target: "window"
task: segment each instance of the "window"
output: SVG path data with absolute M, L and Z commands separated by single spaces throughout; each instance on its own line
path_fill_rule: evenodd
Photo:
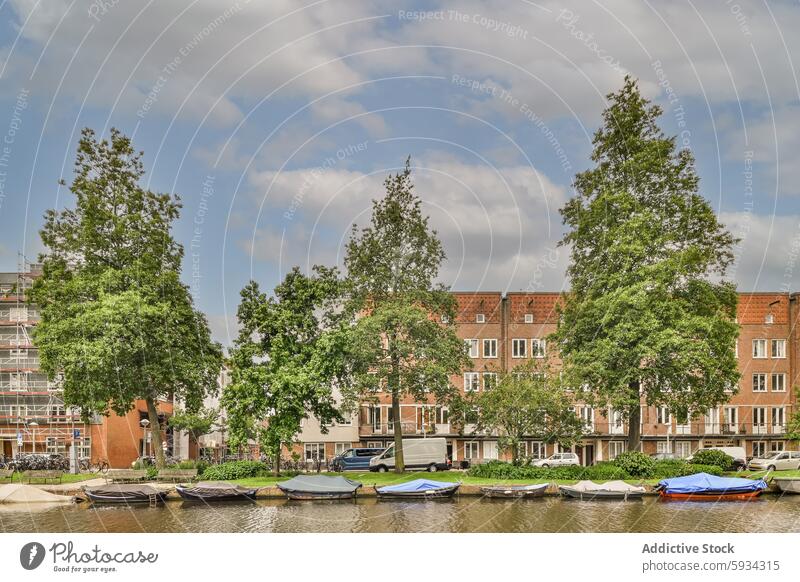
M 497 339 L 483 339 L 483 358 L 497 358 Z
M 480 313 L 476 315 L 476 323 L 485 323 L 485 314 Z
M 443 324 L 447 324 L 449 323 L 449 319 L 447 315 L 443 314 L 442 316 L 441 314 L 441 321 Z
M 658 406 L 656 409 L 657 417 L 657 421 L 656 419 L 657 424 L 671 424 L 671 419 L 669 411 L 666 406 Z
M 81 459 L 89 459 L 91 456 L 91 437 L 87 437 L 76 440 L 74 444 L 77 448 L 78 458 Z
M 763 458 L 766 454 L 766 442 L 762 441 L 754 441 L 753 444 L 753 457 L 758 458 Z
M 525 443 L 521 443 L 520 453 L 534 460 L 542 459 L 546 458 L 546 447 L 543 442 L 535 441 Z M 527 445 L 523 450 L 523 445 Z
M 469 391 L 477 391 L 479 388 L 479 372 L 465 372 L 464 375 L 464 390 L 468 392 Z
M 479 458 L 479 443 L 476 441 L 469 441 L 464 443 L 464 458 L 470 460 Z
M 771 354 L 772 358 L 781 359 L 786 358 L 786 339 L 771 339 Z
M 586 430 L 592 433 L 595 429 L 594 422 L 594 408 L 587 406 L 585 406 L 580 409 L 580 417 L 583 423 Z
M 478 339 L 466 339 L 465 342 L 468 349 L 469 357 L 474 358 L 479 358 L 478 347 Z
M 770 444 L 770 448 L 771 452 L 779 452 L 784 450 L 785 444 L 783 441 L 772 441 Z
M 335 443 L 335 448 L 334 452 L 336 456 L 343 454 L 346 450 L 350 448 L 350 443 L 344 443 L 339 442 Z
M 609 444 L 609 460 L 613 460 L 619 455 L 625 452 L 627 443 L 623 441 L 611 441 Z
M 544 358 L 546 355 L 546 340 L 542 339 L 535 338 L 531 340 L 531 346 L 532 348 L 531 353 L 532 357 L 539 358 Z
M 532 323 L 533 323 L 533 314 L 527 313 L 526 313 L 524 317 L 524 322 L 529 324 Z
M 692 449 L 691 442 L 687 441 L 675 441 L 675 453 L 677 457 L 681 458 L 685 458 L 691 455 Z
M 325 460 L 325 452 L 324 443 L 305 443 L 304 447 L 305 455 L 305 462 L 312 462 L 316 460 Z
M 484 454 L 482 458 L 490 460 L 494 460 L 498 459 L 498 445 L 497 441 L 485 441 L 483 445 L 483 450 Z
M 774 315 L 771 313 L 770 313 L 765 316 L 765 324 L 773 324 L 774 322 Z
M 51 423 L 66 423 L 68 419 L 67 418 L 66 411 L 64 407 L 55 405 L 50 408 Z
M 766 351 L 766 339 L 754 339 L 752 343 L 753 347 L 753 358 L 762 359 L 767 358 Z
M 370 448 L 381 449 L 385 448 L 382 442 L 380 441 L 367 441 L 367 448 Z
M 483 390 L 489 390 L 493 388 L 497 385 L 497 373 L 493 372 L 484 372 L 482 376 L 483 376 Z
M 752 386 L 753 392 L 767 392 L 766 381 L 766 374 L 762 373 L 754 373 L 752 376 Z
M 512 358 L 525 358 L 527 355 L 527 349 L 526 351 L 527 341 L 524 339 L 512 339 Z
M 724 410 L 725 428 L 728 432 L 733 433 L 738 433 L 738 409 L 735 407 L 725 407 Z
M 66 454 L 66 442 L 55 437 L 46 437 L 46 452 L 49 454 Z
M 767 423 L 766 418 L 766 407 L 754 407 L 753 410 L 753 434 L 766 434 L 767 431 L 766 428 Z
M 12 391 L 24 391 L 27 387 L 27 375 L 22 373 L 10 373 L 9 383 Z
M 672 453 L 672 442 L 662 441 L 657 442 L 656 452 L 660 454 L 667 454 Z
M 773 373 L 771 376 L 772 392 L 786 392 L 786 375 L 783 373 Z
M 781 433 L 785 432 L 785 407 L 773 407 L 771 412 L 772 416 L 772 433 Z

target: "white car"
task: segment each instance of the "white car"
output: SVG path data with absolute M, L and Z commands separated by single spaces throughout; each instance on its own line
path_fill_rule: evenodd
M 547 458 L 538 460 L 532 463 L 533 466 L 540 467 L 553 467 L 573 465 L 579 465 L 579 459 L 576 453 L 566 452 L 564 453 L 557 453 Z
M 760 458 L 752 458 L 747 467 L 752 470 L 800 470 L 800 452 L 794 451 L 780 451 L 768 454 Z

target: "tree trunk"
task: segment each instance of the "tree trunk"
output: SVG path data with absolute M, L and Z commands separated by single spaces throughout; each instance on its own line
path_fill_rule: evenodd
M 392 391 L 392 408 L 394 420 L 394 427 L 395 459 L 395 472 L 400 473 L 404 472 L 404 462 L 402 436 L 402 425 L 400 419 L 400 407 L 399 396 L 396 391 Z
M 273 456 L 273 474 L 276 478 L 280 476 L 281 452 L 281 446 L 280 441 L 276 447 Z
M 639 382 L 635 381 L 630 383 L 631 396 L 636 399 L 636 404 L 631 406 L 629 413 L 628 440 L 627 450 L 631 451 L 639 451 L 641 446 L 641 416 L 640 387 Z
M 151 435 L 151 444 L 156 462 L 156 466 L 159 470 L 166 466 L 164 452 L 162 446 L 161 432 L 155 400 L 151 397 L 147 397 L 145 400 L 147 407 L 148 415 L 148 419 L 150 423 L 148 428 Z
M 511 443 L 512 463 L 514 465 L 519 465 L 519 449 L 518 442 L 514 439 Z

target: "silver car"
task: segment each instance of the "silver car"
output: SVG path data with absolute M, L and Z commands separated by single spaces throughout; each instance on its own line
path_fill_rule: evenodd
M 754 458 L 748 463 L 748 468 L 752 470 L 800 470 L 800 452 L 796 451 L 779 451 L 771 453 L 760 458 Z
M 572 465 L 580 465 L 577 454 L 569 452 L 565 452 L 563 453 L 557 453 L 547 458 L 536 461 L 532 463 L 533 466 L 542 467 L 554 467 Z

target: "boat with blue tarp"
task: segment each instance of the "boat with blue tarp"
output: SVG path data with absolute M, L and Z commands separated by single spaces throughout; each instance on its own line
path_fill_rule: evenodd
M 762 479 L 752 479 L 729 477 L 721 477 L 705 473 L 699 473 L 691 475 L 666 479 L 659 482 L 655 488 L 663 499 L 702 501 L 707 500 L 719 501 L 724 500 L 747 500 L 754 499 L 767 488 L 767 483 Z
M 448 498 L 452 497 L 458 490 L 462 483 L 443 482 L 424 479 L 418 479 L 394 485 L 380 487 L 376 487 L 375 490 L 379 498 L 389 499 L 393 498 L 404 499 L 425 499 Z

